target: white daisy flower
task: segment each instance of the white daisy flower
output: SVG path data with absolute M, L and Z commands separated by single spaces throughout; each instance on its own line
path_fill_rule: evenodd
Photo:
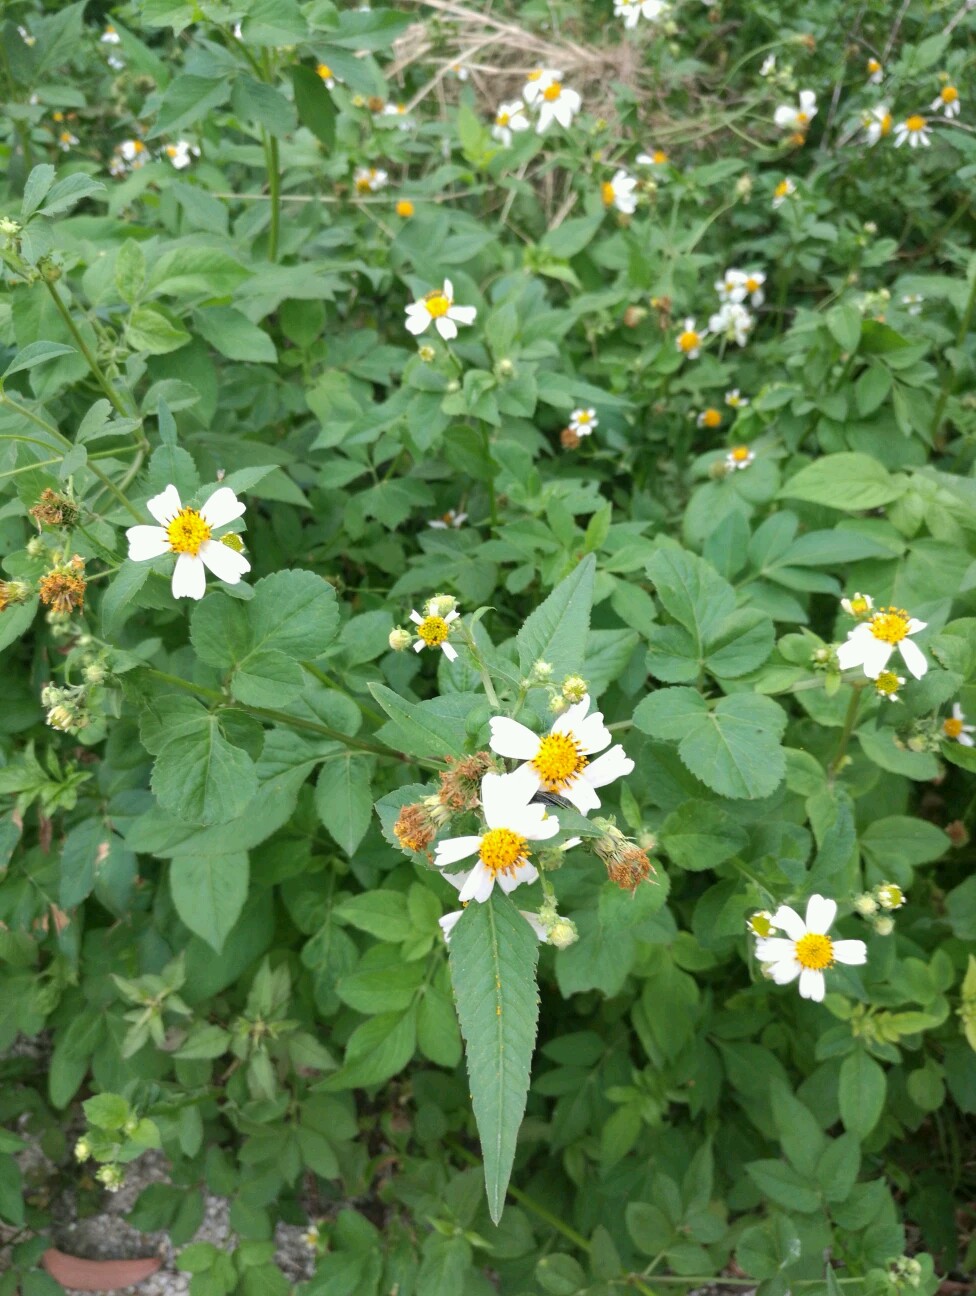
M 599 424 L 595 408 L 576 408 L 572 413 L 567 427 L 578 436 L 590 435 Z
M 610 181 L 606 181 L 601 184 L 601 194 L 603 202 L 606 207 L 612 207 L 624 214 L 630 215 L 636 210 L 637 200 L 634 190 L 637 186 L 637 180 L 631 176 L 623 169 L 618 169 Z
M 707 335 L 708 329 L 698 330 L 694 318 L 688 317 L 684 321 L 683 329 L 676 339 L 676 347 L 686 358 L 695 359 L 699 356 L 703 340 Z
M 745 470 L 755 461 L 755 453 L 745 445 L 737 445 L 730 450 L 724 461 L 727 471 Z
M 109 67 L 116 71 L 121 71 L 126 67 L 124 60 L 116 55 L 108 54 L 106 57 L 106 61 Z
M 103 34 L 100 38 L 100 43 L 115 45 L 119 44 L 121 39 L 116 29 L 110 24 L 105 27 Z
M 331 68 L 325 63 L 319 63 L 316 67 L 316 73 L 320 78 L 328 89 L 334 88 L 337 79 L 335 74 Z
M 666 16 L 670 11 L 671 5 L 665 0 L 614 0 L 614 17 L 623 17 L 625 29 L 634 29 L 641 18 L 650 21 L 657 21 Z
M 470 75 L 469 69 L 460 63 L 453 63 L 449 70 L 458 80 L 463 82 L 468 80 Z
M 59 132 L 57 139 L 58 146 L 61 150 L 66 152 L 79 143 L 79 138 L 66 129 Z
M 941 112 L 948 120 L 957 117 L 962 109 L 958 91 L 954 86 L 947 84 L 940 90 L 939 94 L 929 107 L 931 112 Z
M 438 921 L 446 943 L 449 943 L 452 932 L 464 912 L 464 908 L 443 915 Z M 520 914 L 530 925 L 540 941 L 546 943 L 548 938 L 546 929 L 536 913 L 520 910 Z M 460 891 L 468 880 L 470 876 L 470 871 L 454 874 L 445 872 L 441 875 L 456 888 Z
M 31 47 L 36 44 L 36 38 L 30 33 L 28 29 L 21 25 L 17 25 L 17 30 L 21 39 L 26 46 Z
M 388 173 L 384 170 L 372 166 L 356 168 L 353 178 L 353 186 L 356 193 L 361 194 L 373 193 L 381 190 L 388 184 Z
M 734 341 L 740 347 L 744 346 L 755 323 L 755 319 L 743 305 L 732 302 L 726 302 L 719 311 L 710 317 L 708 327 L 711 334 L 724 337 L 729 341 Z
M 581 701 L 569 707 L 554 723 L 548 735 L 541 736 L 514 720 L 504 717 L 495 717 L 490 720 L 491 737 L 489 747 L 500 755 L 525 762 L 512 776 L 530 796 L 540 791 L 564 796 L 584 815 L 602 804 L 596 790 L 632 772 L 635 764 L 618 744 L 591 763 L 589 756 L 609 746 L 612 739 L 599 710 L 588 716 L 590 697 L 585 693 Z
M 442 616 L 438 609 L 428 604 L 423 617 L 415 610 L 411 610 L 410 619 L 417 627 L 414 650 L 419 653 L 425 648 L 441 648 L 444 654 L 451 663 L 457 659 L 458 654 L 448 640 L 451 625 L 460 615 L 455 607 Z
M 428 521 L 428 527 L 435 529 L 459 529 L 467 520 L 469 515 L 465 512 L 460 512 L 452 508 L 440 517 Z
M 837 649 L 837 658 L 841 671 L 861 666 L 867 678 L 876 679 L 886 667 L 896 648 L 909 671 L 917 679 L 921 679 L 928 669 L 928 664 L 922 652 L 909 637 L 923 630 L 927 624 L 911 617 L 906 610 L 893 607 L 883 607 L 874 612 L 868 620 L 862 622 L 849 632 L 847 641 Z
M 782 105 L 775 110 L 774 118 L 775 124 L 781 128 L 795 132 L 805 132 L 813 118 L 817 113 L 817 95 L 811 90 L 802 90 L 799 95 L 798 106 Z
M 525 105 L 518 99 L 499 105 L 491 135 L 505 147 L 511 146 L 513 133 L 520 133 L 530 128 L 530 122 L 525 112 Z
M 908 314 L 915 317 L 921 313 L 923 304 L 925 299 L 923 295 L 918 293 L 903 294 L 901 298 L 901 303 L 906 309 Z
M 971 735 L 976 734 L 976 726 L 965 723 L 965 716 L 959 703 L 954 703 L 952 710 L 952 716 L 944 720 L 942 727 L 944 737 L 967 747 L 973 747 L 976 743 Z
M 882 103 L 874 106 L 861 115 L 861 123 L 865 132 L 865 141 L 869 146 L 873 146 L 890 133 L 893 125 L 893 119 L 890 111 L 886 105 Z
M 778 985 L 785 985 L 799 978 L 799 992 L 801 997 L 819 1002 L 823 1000 L 825 992 L 824 971 L 837 963 L 854 966 L 866 964 L 867 950 L 865 943 L 859 940 L 834 940 L 826 934 L 836 917 L 837 902 L 816 894 L 809 898 L 804 919 L 790 906 L 781 906 L 772 917 L 773 924 L 786 933 L 786 937 L 767 937 L 757 940 L 756 949 L 757 958 L 768 966 L 773 981 Z
M 905 685 L 906 679 L 889 670 L 885 670 L 880 673 L 874 681 L 876 693 L 881 699 L 893 702 L 900 701 L 899 689 Z
M 871 57 L 867 60 L 866 66 L 867 78 L 869 84 L 877 85 L 881 83 L 883 79 L 884 73 L 882 65 L 877 58 Z
M 128 558 L 134 561 L 148 561 L 169 553 L 177 554 L 172 581 L 173 598 L 201 599 L 205 592 L 205 567 L 226 584 L 237 584 L 250 569 L 250 563 L 235 548 L 212 536 L 215 530 L 243 515 L 245 506 L 228 486 L 219 487 L 199 510 L 183 506 L 176 487 L 170 483 L 159 495 L 147 500 L 146 508 L 160 525 L 138 525 L 127 529 L 126 536 L 129 543 Z
M 547 840 L 559 832 L 559 820 L 547 814 L 545 805 L 529 801 L 531 792 L 512 775 L 485 774 L 481 787 L 482 808 L 487 830 L 481 834 L 448 839 L 437 844 L 434 862 L 438 867 L 444 868 L 477 854 L 478 859 L 460 887 L 459 898 L 462 902 L 473 900 L 483 902 L 488 899 L 496 882 L 508 894 L 521 884 L 535 882 L 539 873 L 530 860 L 529 842 Z
M 840 600 L 842 609 L 849 615 L 858 618 L 862 617 L 873 610 L 874 605 L 873 598 L 869 595 L 856 591 L 852 598 L 844 598 Z
M 927 128 L 927 121 L 921 114 L 912 114 L 903 121 L 898 123 L 894 128 L 895 138 L 895 147 L 900 147 L 907 141 L 910 148 L 928 147 L 932 141 Z
M 163 151 L 175 169 L 180 170 L 189 167 L 193 159 L 200 156 L 200 149 L 185 140 L 179 140 L 176 144 L 166 145 Z
M 379 116 L 395 119 L 393 123 L 398 129 L 405 130 L 409 129 L 413 123 L 407 112 L 406 106 L 402 103 L 396 103 L 388 102 L 383 107 Z
M 766 277 L 765 273 L 759 270 L 749 270 L 744 272 L 745 277 L 743 286 L 752 306 L 759 307 L 765 302 L 764 287 Z
M 738 388 L 735 388 L 725 393 L 725 404 L 734 409 L 746 408 L 750 403 L 748 398 L 742 396 Z
M 141 168 L 149 159 L 149 155 L 145 145 L 142 140 L 135 138 L 122 141 L 118 146 L 116 150 L 123 160 L 133 170 Z
M 779 929 L 773 924 L 773 914 L 769 911 L 764 910 L 754 912 L 746 921 L 747 928 L 755 937 L 764 938 L 769 936 Z
M 477 312 L 475 307 L 454 305 L 452 281 L 445 279 L 442 289 L 436 289 L 427 294 L 420 300 L 406 307 L 406 328 L 411 334 L 420 335 L 433 323 L 439 335 L 447 341 L 457 337 L 457 324 L 468 326 L 474 322 Z
M 582 101 L 578 92 L 565 86 L 559 81 L 552 81 L 542 91 L 538 98 L 538 107 L 537 134 L 543 134 L 554 121 L 563 127 L 568 129 L 571 125 L 574 117 L 580 110 Z
M 775 186 L 771 205 L 774 210 L 779 208 L 790 198 L 796 194 L 796 187 L 795 182 L 788 178 L 784 178 Z
M 522 92 L 522 99 L 526 105 L 534 105 L 541 95 L 551 84 L 560 83 L 564 75 L 562 70 L 551 68 L 536 68 L 529 73 Z
M 727 269 L 722 278 L 713 284 L 721 302 L 742 302 L 746 295 L 744 285 L 746 276 L 742 270 L 734 268 Z
M 708 407 L 697 415 L 696 421 L 699 428 L 716 429 L 721 426 L 722 420 L 722 416 L 721 411 L 713 407 Z
M 313 1222 L 309 1224 L 307 1230 L 301 1235 L 302 1241 L 307 1248 L 313 1252 L 317 1250 L 320 1239 L 320 1231 L 317 1224 Z
M 635 160 L 637 165 L 656 167 L 667 165 L 669 161 L 669 155 L 662 149 L 656 148 L 649 152 L 645 152 L 638 154 Z

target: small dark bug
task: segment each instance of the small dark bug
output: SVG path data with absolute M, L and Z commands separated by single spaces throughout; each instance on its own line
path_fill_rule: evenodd
M 547 792 L 540 789 L 531 799 L 534 802 L 556 807 L 565 808 L 571 808 L 572 804 L 569 800 L 557 794 Z

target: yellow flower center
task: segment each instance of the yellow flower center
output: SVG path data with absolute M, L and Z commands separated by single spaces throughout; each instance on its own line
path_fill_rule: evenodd
M 867 601 L 864 597 L 859 595 L 854 597 L 850 602 L 851 610 L 855 615 L 861 615 L 868 611 L 868 605 Z
M 796 942 L 795 948 L 795 957 L 802 967 L 813 970 L 821 970 L 831 967 L 834 961 L 833 944 L 828 936 L 820 934 L 809 933 Z
M 588 762 L 572 734 L 557 732 L 549 735 L 542 740 L 535 756 L 530 762 L 548 792 L 557 792 L 569 784 L 585 767 Z
M 396 205 L 396 213 L 401 217 L 409 217 L 413 215 L 415 210 L 414 205 L 410 200 L 399 200 Z
M 740 445 L 732 448 L 730 452 L 730 457 L 734 462 L 739 463 L 747 461 L 750 453 L 748 446 Z
M 528 854 L 527 840 L 508 828 L 496 828 L 490 830 L 482 837 L 479 852 L 480 860 L 493 875 L 501 873 L 514 873 L 518 867 L 526 862 Z
M 748 926 L 752 933 L 758 937 L 763 938 L 770 936 L 774 929 L 769 916 L 763 912 L 756 912 L 748 921 Z
M 69 131 L 64 131 L 60 133 L 59 139 L 62 143 L 67 144 L 72 143 L 72 137 Z
M 790 192 L 790 183 L 788 180 L 784 180 L 778 183 L 774 192 L 776 197 L 781 198 L 787 196 Z
M 886 696 L 890 696 L 896 693 L 899 686 L 899 678 L 894 672 L 888 671 L 884 671 L 879 674 L 875 681 L 875 686 L 878 693 Z
M 603 203 L 607 206 L 613 205 L 615 198 L 615 193 L 613 185 L 609 182 L 603 182 L 601 185 L 601 192 Z
M 881 70 L 881 65 L 879 61 L 873 58 L 868 60 L 867 67 L 868 72 L 873 75 L 874 74 Z
M 527 81 L 531 83 L 539 80 L 542 75 L 542 69 L 536 69 L 529 72 L 527 76 Z
M 905 126 L 910 133 L 916 133 L 922 131 L 926 125 L 926 119 L 922 116 L 918 114 L 913 114 L 906 119 Z
M 553 82 L 543 91 L 542 98 L 548 102 L 554 102 L 559 99 L 562 92 L 562 85 L 558 82 Z
M 211 527 L 197 510 L 183 507 L 166 528 L 167 537 L 172 551 L 196 556 L 200 548 L 211 536 Z
M 177 146 L 170 145 L 165 148 L 166 155 L 171 158 L 175 157 L 178 152 Z
M 708 408 L 703 412 L 702 419 L 703 426 L 710 428 L 716 428 L 720 426 L 722 419 L 721 412 L 713 408 Z
M 662 150 L 658 149 L 653 151 L 652 156 L 652 161 L 658 165 L 666 163 L 668 160 L 668 155 Z
M 579 425 L 585 425 L 590 423 L 591 417 L 588 411 L 579 411 L 575 417 L 575 422 Z
M 507 127 L 511 119 L 510 114 L 506 111 L 500 111 L 496 117 L 496 125 L 503 127 Z
M 324 80 L 332 78 L 332 69 L 326 64 L 322 63 L 317 66 L 316 71 L 320 78 Z
M 59 123 L 64 121 L 64 114 L 59 111 L 55 111 L 52 115 L 52 120 Z
M 139 140 L 134 140 L 132 143 L 133 152 L 137 154 L 142 153 L 145 149 L 145 145 Z
M 892 115 L 886 111 L 881 118 L 880 121 L 881 134 L 884 136 L 890 133 L 893 122 Z
M 963 733 L 963 720 L 951 717 L 944 720 L 943 725 L 943 732 L 948 738 L 957 739 Z
M 958 100 L 958 92 L 955 87 L 947 85 L 940 92 L 940 97 L 945 104 L 950 104 Z
M 435 319 L 445 316 L 448 312 L 452 303 L 441 290 L 436 290 L 427 294 L 424 299 L 429 315 Z
M 356 178 L 355 183 L 355 188 L 358 193 L 368 193 L 371 189 L 371 178 L 368 176 L 361 176 Z
M 903 640 L 909 633 L 909 615 L 905 610 L 892 607 L 887 607 L 880 610 L 873 615 L 869 623 L 873 637 L 890 644 L 896 644 Z
M 425 617 L 417 628 L 417 634 L 427 647 L 435 647 L 441 645 L 449 638 L 449 624 L 440 616 L 433 615 Z
M 750 293 L 756 292 L 761 286 L 760 281 L 753 277 L 748 277 L 745 282 L 745 286 Z
M 797 125 L 804 126 L 809 123 L 809 115 L 802 111 L 797 112 L 795 120 Z
M 683 352 L 687 353 L 697 348 L 700 343 L 700 336 L 695 330 L 688 330 L 683 332 L 678 339 L 678 346 Z

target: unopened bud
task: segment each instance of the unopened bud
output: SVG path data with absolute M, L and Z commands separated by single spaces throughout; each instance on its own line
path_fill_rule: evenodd
M 887 916 L 880 916 L 875 919 L 874 926 L 876 933 L 881 936 L 888 936 L 893 932 L 895 924 L 893 919 Z
M 773 925 L 772 914 L 768 911 L 757 911 L 751 915 L 746 924 L 749 931 L 758 938 L 766 938 L 778 929 Z
M 578 940 L 578 931 L 574 922 L 566 917 L 558 917 L 548 929 L 548 943 L 558 949 L 568 948 Z
M 857 913 L 864 917 L 870 917 L 877 913 L 878 909 L 878 904 L 874 896 L 870 893 L 861 893 L 854 900 L 854 908 Z
M 74 1155 L 76 1160 L 83 1163 L 91 1157 L 92 1152 L 90 1144 L 86 1137 L 80 1137 L 77 1141 L 74 1147 Z
M 448 594 L 436 594 L 427 601 L 425 612 L 429 616 L 436 616 L 444 618 L 457 609 L 457 598 Z
M 428 344 L 423 344 L 418 349 L 418 357 L 425 363 L 432 363 L 435 359 L 437 354 L 435 348 Z
M 901 888 L 896 883 L 886 882 L 877 887 L 875 893 L 881 908 L 887 911 L 893 911 L 903 906 L 906 898 Z
M 95 661 L 87 664 L 84 668 L 82 673 L 84 681 L 90 685 L 99 685 L 103 683 L 107 677 L 107 670 L 102 662 Z
M 117 1192 L 122 1186 L 124 1182 L 124 1173 L 120 1166 L 109 1164 L 101 1166 L 94 1177 L 110 1192 Z
M 565 701 L 573 703 L 579 703 L 587 696 L 588 690 L 587 682 L 580 675 L 571 675 L 564 679 L 561 691 Z
M 0 581 L 0 613 L 8 607 L 25 602 L 31 593 L 30 587 L 26 583 L 18 581 Z
M 560 714 L 566 710 L 567 704 L 564 698 L 559 694 L 555 694 L 550 699 L 548 705 L 550 711 L 555 714 Z
M 396 626 L 390 633 L 388 639 L 389 646 L 393 651 L 400 652 L 410 647 L 413 640 L 413 637 L 410 632 L 401 626 Z
M 530 679 L 534 682 L 543 682 L 548 681 L 551 677 L 553 669 L 551 664 L 542 660 L 538 660 L 533 665 L 530 672 Z
M 513 361 L 509 358 L 503 358 L 497 362 L 497 373 L 500 378 L 507 378 L 512 376 L 516 370 Z

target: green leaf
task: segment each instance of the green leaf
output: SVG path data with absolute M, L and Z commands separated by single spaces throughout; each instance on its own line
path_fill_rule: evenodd
M 663 547 L 648 561 L 646 570 L 658 599 L 671 616 L 692 635 L 699 654 L 706 641 L 717 633 L 720 626 L 735 610 L 735 595 L 731 586 L 708 563 L 672 542 Z
M 0 619 L 0 651 L 6 648 L 27 631 L 32 624 L 39 606 L 39 600 L 36 595 L 27 599 L 24 603 L 15 605 L 4 611 L 3 615 Z
M 336 916 L 357 928 L 388 942 L 405 940 L 413 930 L 407 907 L 407 898 L 402 892 L 386 890 L 364 892 L 345 899 L 335 908 Z
M 33 368 L 38 365 L 62 355 L 76 353 L 76 348 L 63 343 L 40 341 L 31 343 L 19 352 L 0 377 L 0 382 L 15 373 Z
M 82 173 L 76 173 L 57 182 L 49 191 L 37 214 L 51 216 L 68 211 L 84 198 L 105 190 L 105 185 L 100 181 Z
M 880 1117 L 884 1104 L 887 1086 L 885 1072 L 878 1063 L 861 1047 L 844 1059 L 840 1069 L 838 1094 L 841 1118 L 847 1130 L 863 1139 L 874 1127 Z
M 691 871 L 699 871 L 716 867 L 733 856 L 741 853 L 748 843 L 748 834 L 736 821 L 719 806 L 706 802 L 693 800 L 685 803 L 669 815 L 660 828 L 661 844 L 673 862 L 682 868 Z
M 487 902 L 470 904 L 453 930 L 449 950 L 450 971 L 466 1053 L 472 1101 L 482 1147 L 489 1211 L 496 1225 L 501 1217 L 515 1153 L 517 1135 L 525 1109 L 538 1016 L 538 993 L 535 980 L 539 941 L 510 898 L 495 887 Z
M 184 127 L 200 119 L 214 108 L 225 103 L 230 95 L 230 82 L 224 78 L 210 78 L 184 73 L 174 78 L 162 97 L 155 125 L 147 134 L 148 140 L 170 133 L 176 133 Z
M 173 322 L 158 307 L 150 305 L 136 306 L 129 316 L 126 325 L 128 341 L 134 350 L 147 352 L 151 355 L 163 355 L 178 349 L 190 342 L 191 336 L 182 326 Z
M 261 363 L 275 363 L 278 357 L 275 346 L 268 334 L 239 311 L 231 307 L 221 306 L 211 306 L 197 312 L 194 317 L 196 330 L 222 355 L 234 361 Z
M 132 305 L 137 301 L 142 292 L 146 278 L 146 261 L 144 252 L 140 244 L 134 239 L 128 239 L 119 249 L 116 258 L 114 279 L 116 288 L 123 300 Z
M 693 688 L 660 689 L 640 702 L 634 713 L 634 724 L 652 737 L 679 741 L 678 754 L 690 772 L 718 794 L 732 798 L 755 799 L 770 795 L 782 781 L 787 763 L 780 739 L 786 724 L 785 711 L 769 698 L 750 694 L 736 694 L 720 699 L 714 708 Z
M 38 209 L 54 182 L 56 173 L 55 168 L 47 163 L 42 163 L 32 169 L 25 183 L 20 216 L 21 223 L 26 223 L 34 212 Z
M 169 874 L 170 890 L 175 908 L 183 923 L 219 954 L 229 934 L 240 915 L 247 898 L 249 878 L 248 857 L 246 853 L 198 856 L 182 854 L 171 861 Z
M 852 352 L 856 350 L 860 339 L 862 324 L 862 313 L 852 305 L 837 305 L 827 311 L 825 318 L 828 330 L 844 352 Z
M 300 122 L 312 132 L 329 151 L 333 150 L 335 139 L 336 110 L 333 99 L 324 83 L 315 70 L 296 63 L 291 70 L 295 104 Z
M 417 757 L 443 757 L 447 755 L 460 756 L 464 754 L 468 719 L 473 704 L 481 701 L 480 695 L 471 693 L 449 695 L 419 703 L 406 702 L 395 692 L 382 684 L 371 682 L 368 686 L 373 697 L 390 717 L 392 722 L 379 731 L 378 737 L 389 745 Z
M 201 707 L 194 723 L 163 746 L 156 759 L 152 772 L 151 785 L 160 805 L 171 810 L 185 821 L 202 825 L 224 823 L 236 818 L 253 798 L 257 789 L 257 778 L 254 763 L 244 751 L 228 742 L 220 730 L 217 716 L 211 715 Z
M 339 1091 L 352 1088 L 362 1088 L 383 1083 L 403 1070 L 413 1056 L 416 1046 L 416 1014 L 412 1009 L 404 1013 L 382 1013 L 363 1023 L 350 1036 L 342 1068 L 318 1086 L 325 1091 Z
M 315 790 L 316 809 L 323 823 L 337 843 L 349 856 L 353 855 L 368 830 L 371 821 L 373 801 L 371 786 L 372 761 L 364 756 L 345 752 L 328 758 L 321 768 Z
M 797 499 L 848 512 L 858 512 L 877 508 L 898 499 L 905 492 L 905 483 L 894 478 L 879 461 L 863 453 L 843 452 L 825 456 L 801 469 L 779 491 L 779 498 Z
M 86 1118 L 90 1124 L 108 1131 L 120 1130 L 131 1115 L 129 1103 L 122 1096 L 112 1093 L 101 1093 L 82 1103 Z
M 555 680 L 578 672 L 583 664 L 591 610 L 595 558 L 591 553 L 572 571 L 528 617 L 516 637 L 520 669 L 526 674 L 538 660 L 550 663 Z
M 184 242 L 166 252 L 154 263 L 149 276 L 149 288 L 156 293 L 181 298 L 189 296 L 209 296 L 229 294 L 250 275 L 249 270 L 222 248 Z

